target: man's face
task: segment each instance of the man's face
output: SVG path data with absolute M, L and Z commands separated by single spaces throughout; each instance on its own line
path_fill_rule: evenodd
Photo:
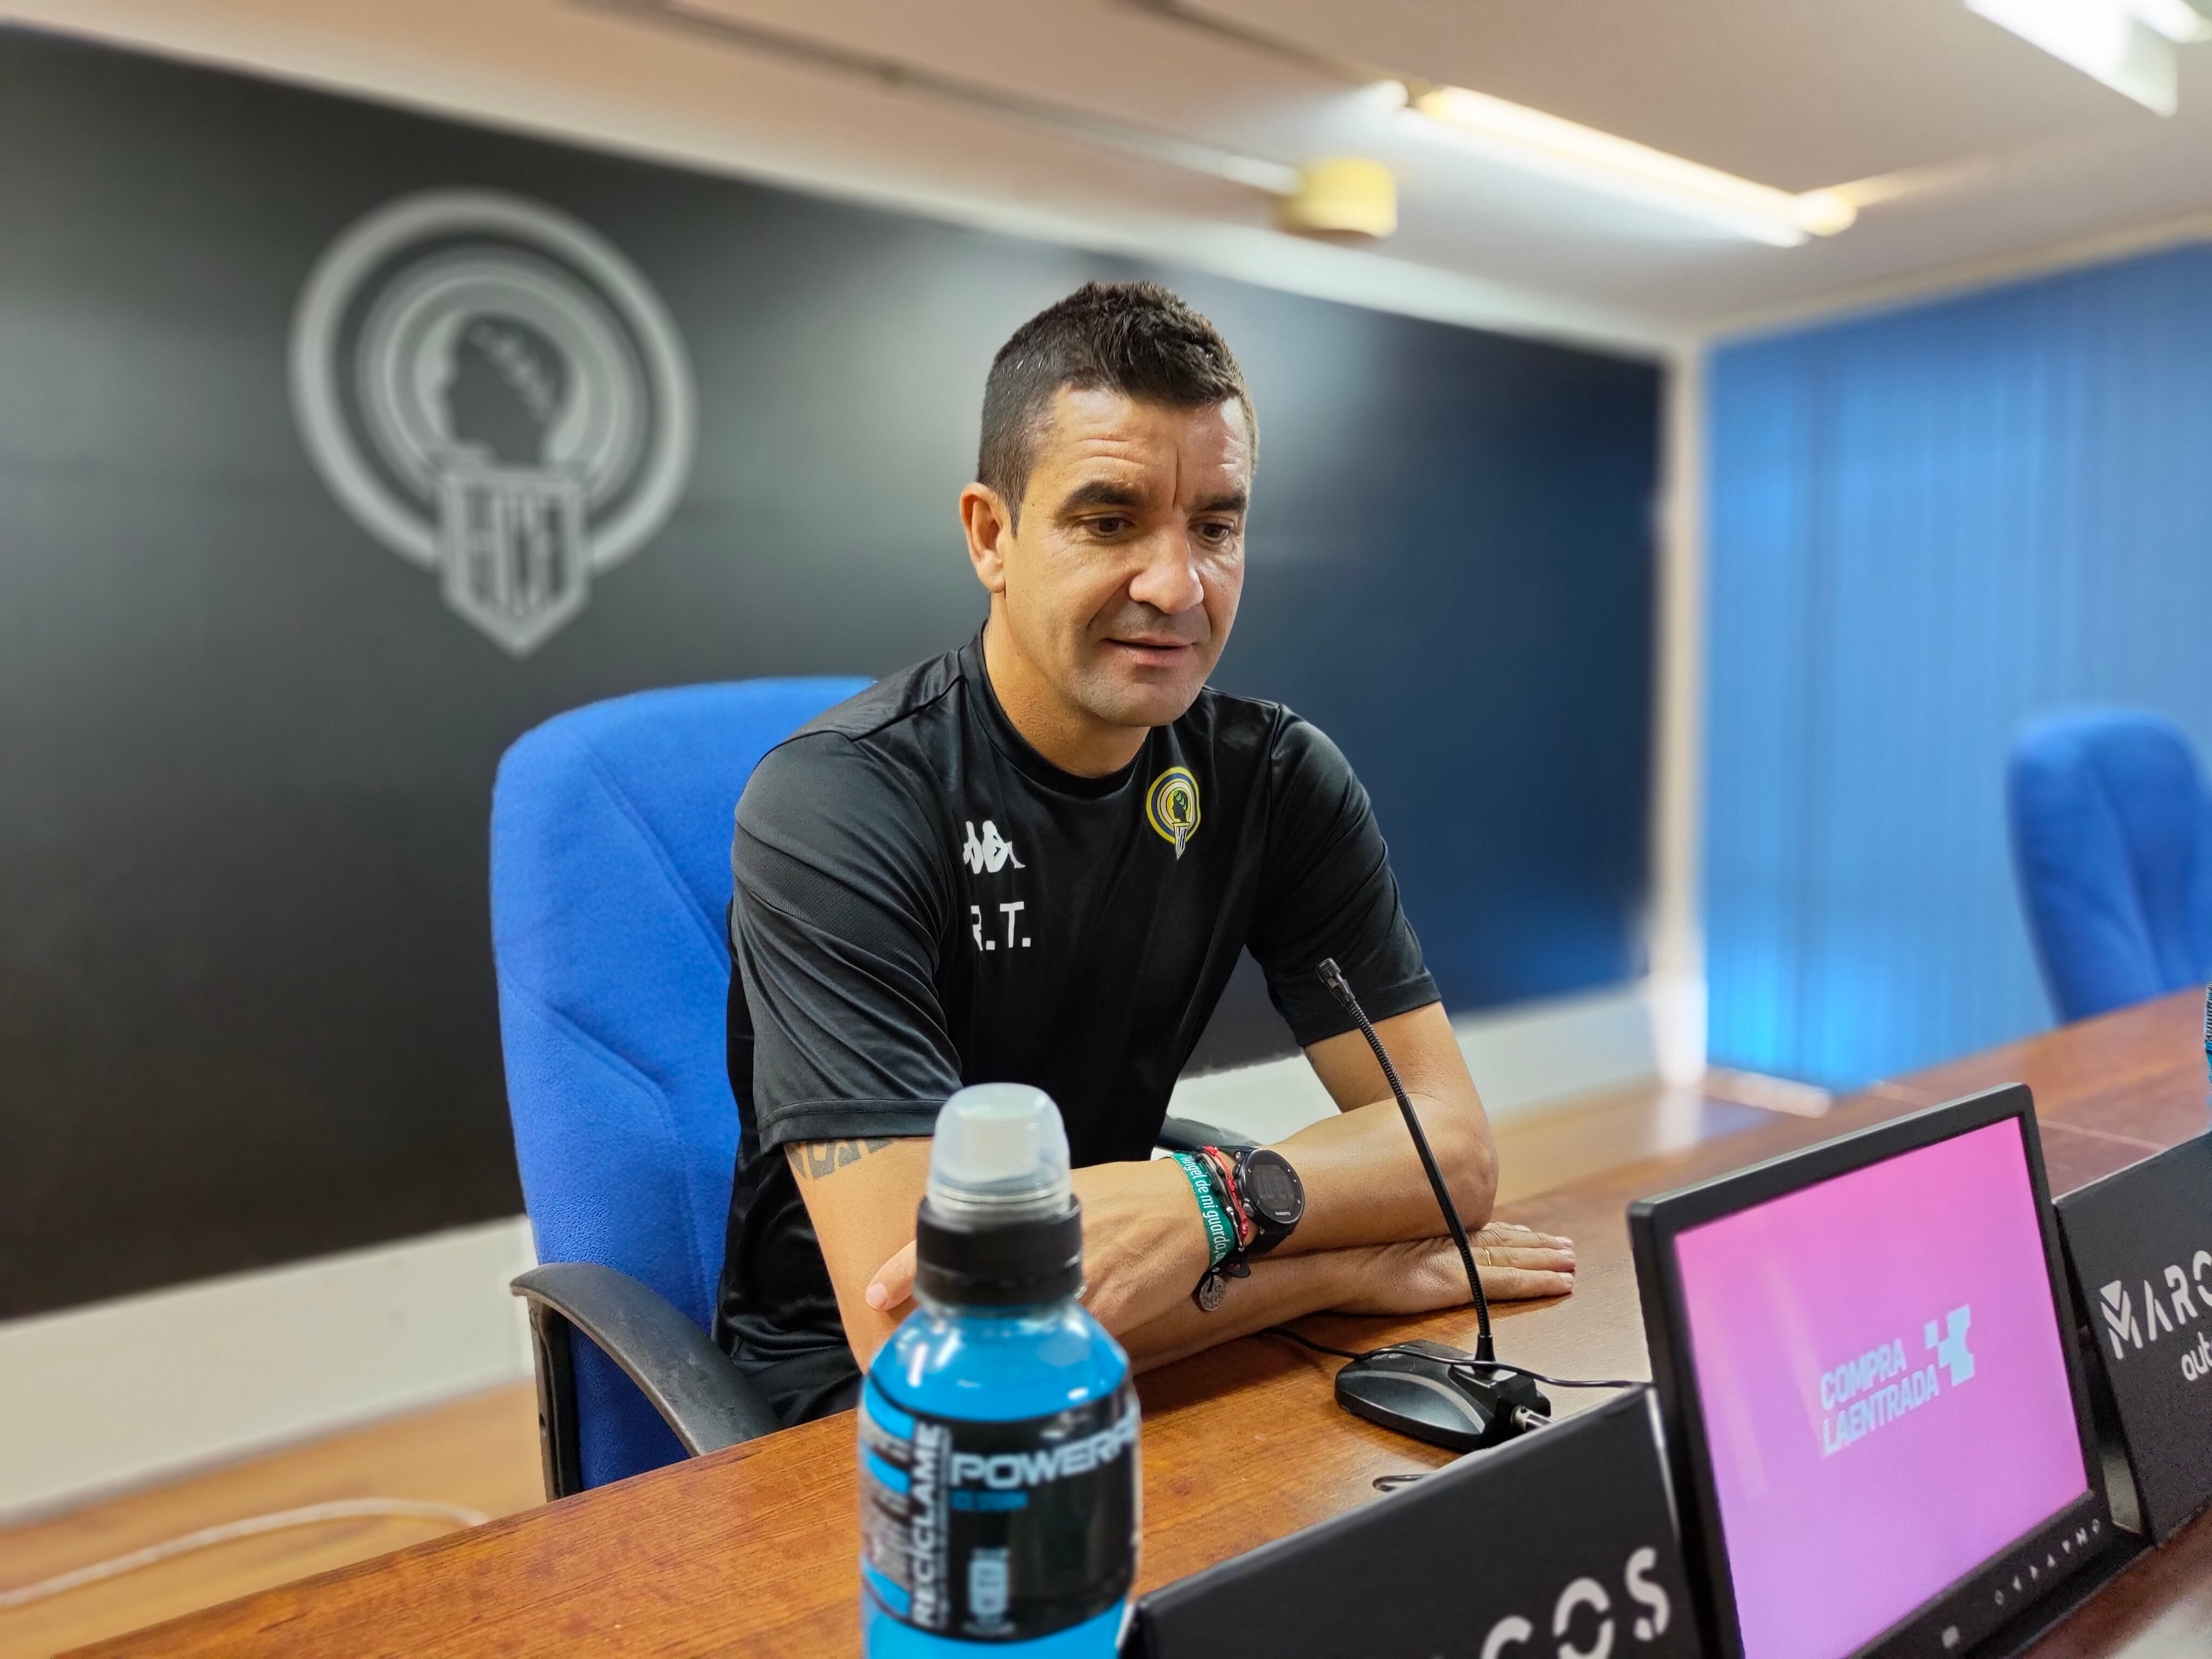
M 1136 401 L 1114 391 L 1061 389 L 1040 434 L 1017 526 L 1001 529 L 997 573 L 978 569 L 1002 602 L 1003 615 L 1020 651 L 1069 705 L 1115 726 L 1158 726 L 1179 718 L 1198 696 L 1226 642 L 1242 592 L 1244 524 L 1252 475 L 1252 446 L 1242 404 L 1235 400 L 1191 410 Z

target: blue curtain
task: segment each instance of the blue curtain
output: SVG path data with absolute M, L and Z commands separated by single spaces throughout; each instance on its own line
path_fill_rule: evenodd
M 2003 757 L 2022 720 L 2052 707 L 2120 702 L 2165 710 L 2212 750 L 2212 248 L 2194 246 L 1717 349 L 1710 368 L 1707 763 L 1705 885 L 1711 1053 L 1716 1062 L 1847 1087 L 2027 1033 L 2050 1021 L 2013 884 L 2002 810 Z

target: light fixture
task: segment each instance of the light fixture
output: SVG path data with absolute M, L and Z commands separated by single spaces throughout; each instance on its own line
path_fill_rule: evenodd
M 2187 44 L 2212 38 L 2212 16 L 2208 16 L 2208 8 L 2196 3 L 2196 0 L 2108 0 L 2149 27 L 2177 44 Z
M 1416 89 L 1411 105 L 1414 118 L 1448 128 L 1455 140 L 1497 160 L 1693 218 L 1742 236 L 1780 247 L 1802 244 L 1809 235 L 1833 236 L 1856 221 L 1857 208 L 1846 193 L 1829 189 L 1796 193 L 1759 184 L 1629 140 L 1492 96 L 1454 86 Z
M 1397 225 L 1396 182 L 1386 167 L 1366 158 L 1344 156 L 1318 160 L 1300 169 L 1300 189 L 1282 198 L 1277 216 L 1284 228 L 1301 234 L 1378 239 L 1393 235 Z
M 2160 114 L 2171 116 L 2178 106 L 2175 46 L 2212 38 L 2212 22 L 2197 0 L 1965 0 L 1972 10 Z

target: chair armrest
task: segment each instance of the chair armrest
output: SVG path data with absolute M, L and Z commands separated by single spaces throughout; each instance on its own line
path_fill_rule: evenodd
M 776 1431 L 781 1425 L 757 1388 L 686 1317 L 650 1287 L 612 1268 L 592 1261 L 543 1264 L 514 1278 L 510 1289 L 529 1304 L 544 1365 L 550 1336 L 565 1360 L 565 1333 L 548 1331 L 556 1318 L 589 1338 L 634 1382 L 692 1455 L 711 1452 Z M 564 1437 L 573 1444 L 573 1395 Z M 541 1399 L 548 1380 L 541 1376 Z
M 1160 1130 L 1155 1138 L 1157 1145 L 1170 1152 L 1188 1152 L 1207 1146 L 1243 1146 L 1253 1144 L 1244 1138 L 1198 1120 L 1171 1115 L 1165 1118 Z

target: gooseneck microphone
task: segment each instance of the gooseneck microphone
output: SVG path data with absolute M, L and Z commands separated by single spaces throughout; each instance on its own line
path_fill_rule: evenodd
M 1548 1424 L 1552 1404 L 1537 1387 L 1537 1375 L 1495 1358 L 1489 1309 L 1468 1237 L 1419 1118 L 1382 1042 L 1335 960 L 1328 957 L 1316 965 L 1317 976 L 1353 1019 L 1374 1054 L 1401 1111 L 1463 1266 L 1478 1319 L 1479 1342 L 1474 1356 L 1426 1340 L 1401 1342 L 1362 1353 L 1329 1347 L 1283 1327 L 1274 1332 L 1307 1347 L 1346 1358 L 1334 1380 L 1336 1399 L 1346 1409 L 1385 1428 L 1462 1452 L 1491 1447 Z M 1615 1387 L 1626 1384 L 1570 1382 L 1567 1386 Z
M 1388 1054 L 1334 958 L 1325 958 L 1316 966 L 1316 975 L 1354 1020 L 1379 1064 L 1403 1117 L 1463 1265 L 1477 1316 L 1479 1334 L 1475 1358 L 1489 1362 L 1495 1358 L 1489 1310 L 1468 1234 L 1420 1122 Z

